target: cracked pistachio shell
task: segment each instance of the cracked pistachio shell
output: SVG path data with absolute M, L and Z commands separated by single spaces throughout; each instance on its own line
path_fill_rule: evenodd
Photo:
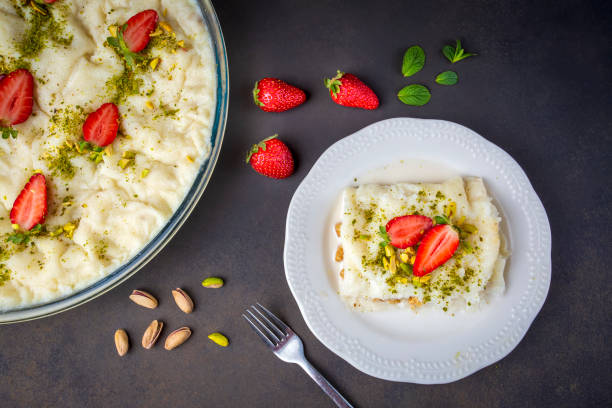
M 156 308 L 158 306 L 158 302 L 156 298 L 152 295 L 144 291 L 140 290 L 133 290 L 131 295 L 129 297 L 133 302 L 141 306 L 152 309 Z
M 186 327 L 182 327 L 175 330 L 168 335 L 165 342 L 164 346 L 166 350 L 171 350 L 179 346 L 185 342 L 190 337 L 191 333 L 190 328 Z
M 180 288 L 175 288 L 177 289 L 172 290 L 172 294 L 177 305 L 183 312 L 188 314 L 192 312 L 194 307 L 194 304 L 191 298 L 185 291 Z
M 153 320 L 147 328 L 143 336 L 142 341 L 142 346 L 146 349 L 152 348 L 158 339 L 163 327 L 163 322 L 155 320 Z

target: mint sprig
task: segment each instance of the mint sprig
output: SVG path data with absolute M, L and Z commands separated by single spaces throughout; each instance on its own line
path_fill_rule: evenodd
M 445 45 L 442 50 L 443 55 L 452 63 L 457 62 L 469 57 L 477 55 L 476 53 L 466 53 L 464 49 L 461 46 L 460 40 L 456 39 L 456 45 L 454 48 L 449 45 Z

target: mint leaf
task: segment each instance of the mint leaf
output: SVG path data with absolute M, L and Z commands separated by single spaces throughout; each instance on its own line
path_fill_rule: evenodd
M 119 48 L 119 42 L 117 38 L 115 37 L 107 37 L 107 43 L 113 47 L 118 48 Z
M 458 77 L 456 72 L 452 71 L 445 71 L 439 74 L 438 74 L 435 80 L 438 84 L 445 85 L 453 85 L 457 83 L 458 81 Z
M 380 243 L 379 244 L 380 247 L 384 247 L 390 243 L 390 240 L 386 231 L 385 227 L 381 225 L 379 228 L 378 234 L 382 237 L 383 241 Z
M 13 137 L 11 138 L 16 139 L 18 133 L 17 130 L 13 129 L 9 127 L 0 127 L 1 134 L 3 139 L 8 139 L 9 137 Z
M 409 48 L 405 53 L 403 58 L 402 69 L 402 73 L 404 77 L 408 77 L 413 75 L 420 71 L 423 67 L 425 63 L 425 54 L 423 50 L 420 46 L 416 45 Z
M 454 58 L 455 52 L 454 48 L 451 46 L 447 45 L 443 47 L 442 51 L 444 56 L 452 63 Z
M 23 244 L 27 244 L 29 240 L 29 236 L 25 233 L 17 232 L 11 234 L 7 237 L 7 241 L 11 242 L 18 245 Z
M 413 84 L 405 87 L 401 89 L 398 93 L 398 97 L 400 101 L 408 105 L 416 106 L 420 106 L 424 105 L 428 103 L 431 97 L 430 91 L 424 86 L 419 84 Z
M 456 45 L 454 48 L 449 45 L 444 46 L 442 50 L 443 55 L 452 63 L 457 62 L 469 57 L 478 55 L 474 53 L 465 53 L 465 50 L 462 48 L 460 40 L 456 40 Z

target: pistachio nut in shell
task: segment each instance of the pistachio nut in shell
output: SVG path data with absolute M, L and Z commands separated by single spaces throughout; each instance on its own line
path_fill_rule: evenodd
M 194 307 L 194 303 L 190 297 L 185 291 L 180 288 L 175 288 L 177 289 L 172 290 L 172 294 L 177 305 L 183 312 L 188 314 L 192 312 Z
M 216 332 L 215 333 L 211 333 L 208 337 L 209 339 L 218 345 L 223 347 L 227 347 L 229 345 L 229 341 L 226 336 L 220 333 Z
M 147 328 L 143 336 L 142 341 L 142 346 L 146 349 L 150 349 L 156 342 L 162 330 L 163 326 L 163 322 L 155 320 L 153 320 Z
M 224 282 L 222 278 L 216 277 L 208 277 L 202 282 L 202 286 L 203 286 L 207 288 L 219 288 L 223 286 Z
M 171 350 L 179 346 L 185 342 L 191 335 L 191 331 L 189 327 L 182 327 L 175 330 L 168 335 L 165 342 L 164 346 L 166 350 Z
M 141 306 L 152 309 L 156 308 L 158 306 L 158 302 L 156 298 L 152 295 L 147 292 L 140 290 L 133 290 L 131 295 L 129 297 L 133 302 Z
M 124 356 L 127 352 L 129 348 L 129 340 L 126 331 L 122 329 L 117 329 L 114 335 L 114 336 L 115 345 L 119 356 Z

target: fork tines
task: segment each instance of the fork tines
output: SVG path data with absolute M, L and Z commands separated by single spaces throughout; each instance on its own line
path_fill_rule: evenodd
M 283 343 L 292 333 L 291 329 L 283 322 L 280 319 L 259 303 L 257 303 L 246 310 L 246 314 L 241 314 L 243 316 L 259 336 L 269 347 L 274 348 Z

